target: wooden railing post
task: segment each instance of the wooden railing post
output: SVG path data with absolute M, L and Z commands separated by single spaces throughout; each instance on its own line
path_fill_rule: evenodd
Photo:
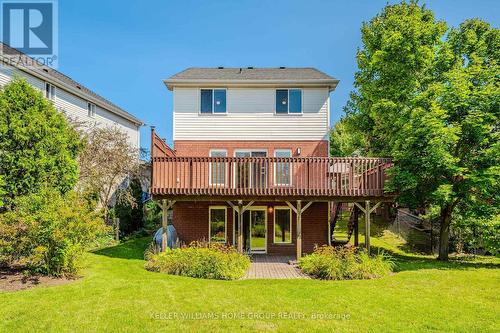
M 151 170 L 150 182 L 150 186 L 149 191 L 151 196 L 152 194 L 152 189 L 155 183 L 154 180 L 155 175 L 154 172 L 155 167 L 154 164 L 154 150 L 155 130 L 155 126 L 151 126 L 151 137 L 150 150 Z

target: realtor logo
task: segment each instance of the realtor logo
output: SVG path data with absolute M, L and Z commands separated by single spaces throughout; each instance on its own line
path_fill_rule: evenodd
M 4 0 L 1 4 L 2 32 L 1 34 L 3 42 L 13 48 L 30 56 L 40 63 L 54 67 L 54 62 L 57 58 L 57 0 L 33 0 L 29 1 L 9 0 Z M 11 55 L 15 52 L 6 48 L 2 51 L 4 55 Z

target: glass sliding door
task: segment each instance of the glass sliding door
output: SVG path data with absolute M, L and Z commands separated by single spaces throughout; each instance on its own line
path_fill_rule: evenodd
M 243 248 L 245 252 L 256 253 L 266 253 L 267 249 L 267 207 L 261 206 L 251 207 L 243 213 L 243 224 L 242 228 Z M 238 245 L 239 216 L 235 211 L 233 216 L 234 226 L 233 244 L 237 247 Z
M 235 165 L 235 175 L 234 186 L 237 188 L 265 188 L 267 185 L 267 170 L 268 168 L 267 161 L 263 160 L 256 160 L 252 161 L 238 161 Z M 267 157 L 267 151 L 250 150 L 240 151 L 235 151 L 235 157 L 242 157 L 246 158 L 257 157 Z

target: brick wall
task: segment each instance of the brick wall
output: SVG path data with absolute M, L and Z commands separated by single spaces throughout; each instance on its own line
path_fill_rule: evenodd
M 180 240 L 187 244 L 196 240 L 208 240 L 209 206 L 227 206 L 227 223 L 226 232 L 228 244 L 232 244 L 233 240 L 233 210 L 226 202 L 177 202 L 174 206 L 173 222 Z M 313 203 L 302 215 L 302 247 L 304 253 L 309 253 L 313 251 L 315 245 L 322 245 L 327 243 L 328 226 L 327 222 L 328 216 L 328 210 L 327 203 Z M 285 202 L 256 202 L 252 206 L 265 206 L 267 213 L 267 253 L 272 254 L 287 254 L 294 255 L 296 252 L 296 215 L 292 210 L 292 244 L 274 244 L 274 206 L 286 206 Z
M 328 141 L 215 141 L 200 141 L 176 140 L 174 143 L 174 149 L 177 156 L 201 157 L 205 156 L 209 156 L 210 149 L 227 149 L 229 157 L 234 156 L 234 151 L 237 149 L 246 149 L 267 150 L 267 156 L 270 157 L 274 156 L 274 149 L 291 149 L 294 157 L 298 157 L 297 152 L 297 148 L 301 148 L 301 157 L 313 156 L 316 157 L 328 157 Z

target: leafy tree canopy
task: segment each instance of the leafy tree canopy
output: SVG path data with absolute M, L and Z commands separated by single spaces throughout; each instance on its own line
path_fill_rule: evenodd
M 32 87 L 26 80 L 16 78 L 0 92 L 0 174 L 3 180 L 0 184 L 5 203 L 8 207 L 16 197 L 37 192 L 44 186 L 50 186 L 62 193 L 69 191 L 74 187 L 78 179 L 78 165 L 76 159 L 77 154 L 80 148 L 80 141 L 78 133 L 70 126 L 62 114 L 56 111 L 53 105 L 42 96 L 41 92 Z
M 355 77 L 356 88 L 345 110 L 350 123 L 357 124 L 350 131 L 354 137 L 361 135 L 367 155 L 391 156 L 395 163 L 389 189 L 399 191 L 399 202 L 412 207 L 426 207 L 434 205 L 440 207 L 440 259 L 447 259 L 449 227 L 453 213 L 459 210 L 470 215 L 493 216 L 500 212 L 500 145 L 499 141 L 500 113 L 499 65 L 500 31 L 480 19 L 467 20 L 458 27 L 447 30 L 445 23 L 436 20 L 432 12 L 414 1 L 386 6 L 381 13 L 362 26 L 363 47 L 358 51 L 358 71 Z

